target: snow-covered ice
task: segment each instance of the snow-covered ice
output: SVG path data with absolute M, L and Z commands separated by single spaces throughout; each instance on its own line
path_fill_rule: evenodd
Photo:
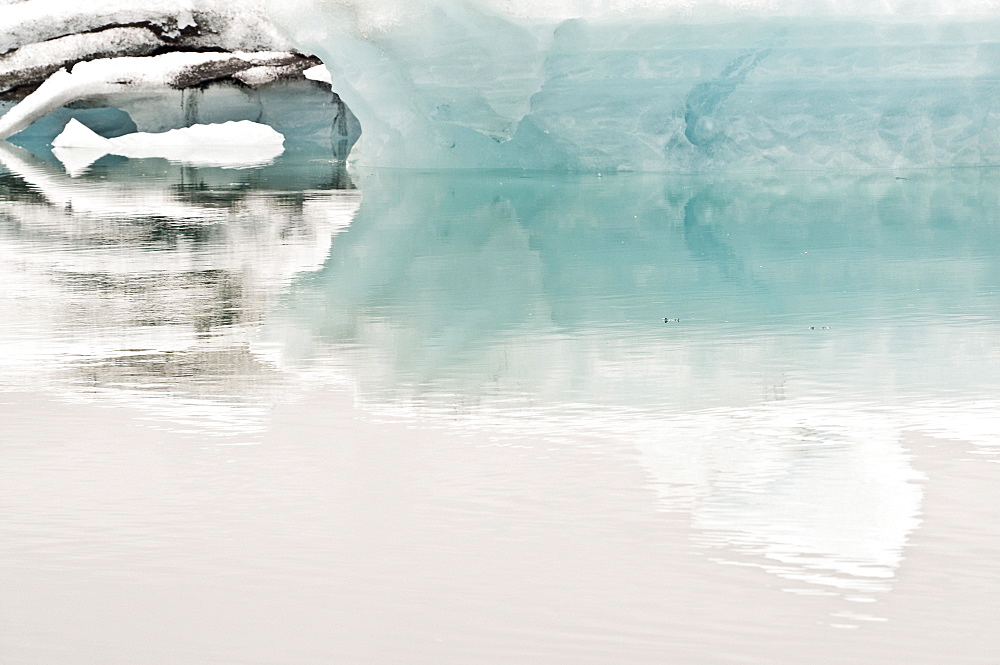
M 267 19 L 264 13 L 265 3 L 261 0 L 246 0 L 236 3 L 225 0 L 144 0 L 140 2 L 125 0 L 24 0 L 11 3 L 0 2 L 0 54 L 27 44 L 47 42 L 67 35 L 92 33 L 113 26 L 138 26 L 151 29 L 168 39 L 191 38 L 191 47 L 206 46 L 231 50 L 286 50 L 291 47 L 288 41 Z

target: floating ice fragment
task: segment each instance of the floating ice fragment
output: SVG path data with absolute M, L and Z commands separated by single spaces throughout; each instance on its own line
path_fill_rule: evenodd
M 157 133 L 137 132 L 110 139 L 102 137 L 75 119 L 71 119 L 63 131 L 53 141 L 53 152 L 71 176 L 81 175 L 94 161 L 107 154 L 136 158 L 160 157 L 174 162 L 197 166 L 214 166 L 228 168 L 247 168 L 267 164 L 283 153 L 284 136 L 267 125 L 244 120 L 215 124 L 199 125 Z

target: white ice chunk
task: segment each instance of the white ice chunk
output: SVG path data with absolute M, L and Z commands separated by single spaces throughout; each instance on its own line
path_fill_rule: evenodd
M 217 124 L 199 125 L 157 133 L 138 132 L 110 139 L 100 136 L 75 119 L 71 119 L 64 130 L 53 140 L 53 152 L 72 177 L 81 174 L 97 159 L 107 154 L 136 158 L 160 157 L 173 162 L 196 166 L 212 166 L 230 168 L 248 168 L 269 163 L 283 152 L 284 137 L 271 127 L 250 121 L 236 121 Z
M 332 79 L 328 69 L 323 65 L 317 65 L 302 72 L 305 78 L 316 81 L 326 83 L 332 85 Z
M 111 141 L 97 134 L 75 119 L 70 119 L 65 128 L 52 142 L 53 147 L 66 148 L 79 148 L 103 150 L 106 154 L 113 149 Z

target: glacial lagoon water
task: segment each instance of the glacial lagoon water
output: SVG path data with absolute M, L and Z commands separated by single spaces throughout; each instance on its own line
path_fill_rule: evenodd
M 5 147 L 0 179 L 0 661 L 11 664 L 614 663 L 997 663 L 1000 650 L 1000 169 L 893 172 L 682 175 L 364 172 L 347 174 L 332 161 L 285 156 L 269 167 L 232 171 L 108 157 L 73 179 L 51 162 Z

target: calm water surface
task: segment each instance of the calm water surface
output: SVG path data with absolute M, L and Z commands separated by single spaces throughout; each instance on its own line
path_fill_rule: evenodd
M 694 176 L 344 173 L 334 163 L 288 157 L 260 170 L 193 169 L 155 160 L 104 159 L 80 178 L 9 146 L 0 153 L 0 657 L 4 664 L 609 663 L 998 663 L 1000 650 L 1000 171 L 978 170 L 905 173 Z

